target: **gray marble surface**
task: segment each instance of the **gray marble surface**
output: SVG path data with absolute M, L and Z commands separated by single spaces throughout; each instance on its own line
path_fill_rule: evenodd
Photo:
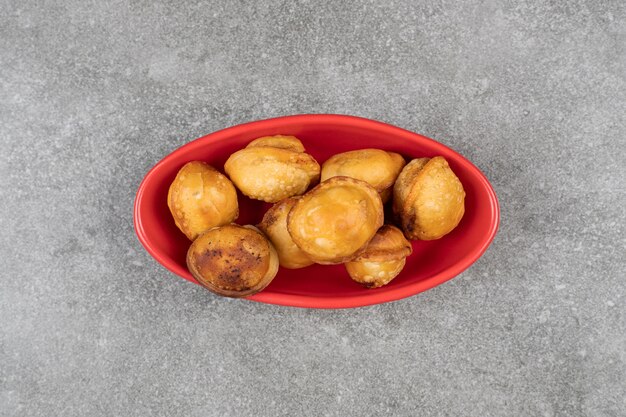
M 0 416 L 415 416 L 626 416 L 626 119 L 626 7 L 624 1 L 420 2 L 407 1 L 277 2 L 10 0 L 0 2 L 0 144 Z M 483 258 L 456 279 L 418 296 L 388 304 L 342 311 L 303 310 L 218 298 L 166 271 L 143 250 L 132 231 L 133 196 L 145 172 L 167 153 L 198 136 L 242 122 L 292 113 L 346 113 L 377 119 L 428 135 L 463 153 L 487 174 L 499 197 L 503 215 L 499 234 Z

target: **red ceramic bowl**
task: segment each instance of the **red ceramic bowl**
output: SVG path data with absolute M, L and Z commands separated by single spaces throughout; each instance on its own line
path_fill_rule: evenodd
M 494 190 L 479 169 L 461 155 L 436 141 L 406 130 L 376 121 L 351 116 L 319 114 L 289 116 L 243 124 L 219 131 L 190 142 L 168 155 L 153 167 L 144 178 L 137 193 L 134 208 L 134 226 L 139 239 L 148 252 L 165 267 L 179 276 L 197 284 L 186 267 L 186 253 L 191 242 L 177 229 L 167 206 L 168 189 L 178 170 L 186 163 L 193 160 L 203 160 L 221 170 L 230 154 L 242 148 L 251 140 L 262 136 L 280 134 L 297 136 L 320 164 L 333 154 L 363 148 L 377 148 L 402 153 L 406 158 L 444 156 L 463 184 L 466 192 L 466 212 L 459 226 L 451 233 L 436 241 L 413 241 L 413 254 L 409 257 L 403 272 L 388 285 L 377 289 L 367 289 L 352 281 L 342 265 L 328 266 L 316 265 L 296 270 L 281 269 L 275 279 L 265 290 L 247 298 L 256 301 L 281 305 L 316 308 L 345 308 L 376 304 L 404 298 L 432 288 L 454 277 L 467 268 L 483 254 L 495 236 L 499 221 L 499 207 Z M 240 216 L 236 221 L 240 224 L 258 224 L 269 205 L 240 196 Z

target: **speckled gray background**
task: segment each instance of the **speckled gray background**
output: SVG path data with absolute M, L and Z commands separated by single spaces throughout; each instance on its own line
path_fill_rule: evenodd
M 626 416 L 626 117 L 626 7 L 624 1 L 452 2 L 278 2 L 78 1 L 0 1 L 0 338 L 0 415 L 5 416 L 371 416 L 394 415 L 487 416 Z M 464 154 L 486 173 L 496 189 L 502 208 L 501 231 L 486 254 L 460 277 L 418 296 L 385 305 L 342 311 L 301 310 L 218 298 L 164 270 L 140 247 L 132 228 L 132 202 L 141 178 L 157 160 L 193 138 L 237 123 L 281 115 L 311 112 L 347 113 L 377 119 L 431 136 Z

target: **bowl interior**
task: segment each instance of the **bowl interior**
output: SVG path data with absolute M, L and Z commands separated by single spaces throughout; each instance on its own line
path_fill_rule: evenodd
M 328 266 L 315 265 L 299 270 L 281 269 L 272 283 L 262 292 L 249 298 L 272 303 L 306 306 L 337 307 L 368 304 L 400 298 L 422 291 L 451 278 L 466 268 L 482 254 L 495 235 L 498 221 L 497 201 L 491 187 L 479 170 L 460 155 L 435 141 L 405 130 L 370 120 L 345 116 L 310 115 L 273 119 L 241 125 L 214 133 L 187 144 L 166 157 L 149 172 L 141 186 L 136 201 L 135 224 L 141 241 L 155 258 L 170 270 L 191 281 L 195 282 L 187 270 L 185 258 L 190 242 L 175 226 L 166 202 L 168 189 L 178 170 L 187 162 L 193 160 L 206 161 L 223 172 L 223 165 L 230 154 L 242 148 L 251 140 L 261 136 L 278 134 L 295 135 L 302 141 L 306 149 L 321 164 L 333 154 L 355 149 L 376 148 L 397 152 L 409 158 L 443 155 L 464 186 L 466 193 L 466 212 L 459 226 L 451 233 L 436 241 L 413 241 L 413 254 L 409 257 L 402 273 L 388 285 L 379 289 L 367 289 L 352 281 L 342 265 Z M 269 205 L 239 194 L 240 212 L 237 224 L 258 224 Z

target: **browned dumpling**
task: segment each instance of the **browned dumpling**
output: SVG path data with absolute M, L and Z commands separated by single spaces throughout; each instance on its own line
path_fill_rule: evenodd
M 237 187 L 244 194 L 251 198 L 273 203 L 292 196 L 304 194 L 311 184 L 319 181 L 320 166 L 311 155 L 305 153 L 302 143 L 296 137 L 279 135 L 259 138 L 249 143 L 247 147 L 232 154 L 226 162 L 224 167 L 226 172 Z
M 392 225 L 384 225 L 379 229 L 374 237 L 369 243 L 364 251 L 358 256 L 345 264 L 347 270 L 350 276 L 353 280 L 370 288 L 376 288 L 387 284 L 401 272 L 406 262 L 406 257 L 412 253 L 412 246 L 405 238 L 401 230 Z
M 189 239 L 194 240 L 198 235 L 211 228 L 230 223 L 238 217 L 238 205 L 236 189 L 229 179 L 205 162 L 197 161 L 192 161 L 183 166 L 170 186 L 168 194 L 168 205 L 177 226 Z
M 267 211 L 258 227 L 266 234 L 274 246 L 278 254 L 280 265 L 285 268 L 292 269 L 302 268 L 310 265 L 314 263 L 293 241 L 287 229 L 287 218 L 290 211 L 297 201 L 298 197 L 293 197 L 282 200 L 274 205 Z
M 362 149 L 360 150 L 350 151 L 334 155 L 323 164 L 321 170 L 321 181 L 325 181 L 329 178 L 337 176 L 345 176 L 365 181 L 375 188 L 379 192 L 384 204 L 391 197 L 392 189 L 394 183 L 397 177 L 405 165 L 405 160 L 400 154 L 377 149 Z
M 296 152 L 305 152 L 305 148 L 301 142 L 298 138 L 294 136 L 278 135 L 272 136 L 266 136 L 258 138 L 250 142 L 246 147 L 248 148 L 261 146 L 279 148 L 289 150 Z
M 440 238 L 453 230 L 459 223 L 464 213 L 464 204 L 465 192 L 460 181 L 449 166 L 445 158 L 439 156 L 432 158 L 421 158 L 410 161 L 399 175 L 394 187 L 394 193 L 393 210 L 399 221 L 405 234 L 409 239 L 432 240 Z
M 364 249 L 383 222 L 383 206 L 379 194 L 366 182 L 346 177 L 333 177 L 323 182 L 314 188 L 297 201 L 288 216 L 287 226 L 294 243 L 316 263 L 325 264 L 335 264 L 347 261 Z
M 274 248 L 267 238 L 257 229 L 253 226 L 242 226 L 231 224 L 211 229 L 199 236 L 192 244 L 187 253 L 187 264 L 190 272 L 199 283 L 216 294 L 231 297 L 242 297 L 254 294 L 264 289 L 273 279 L 277 273 L 279 265 L 278 257 Z

